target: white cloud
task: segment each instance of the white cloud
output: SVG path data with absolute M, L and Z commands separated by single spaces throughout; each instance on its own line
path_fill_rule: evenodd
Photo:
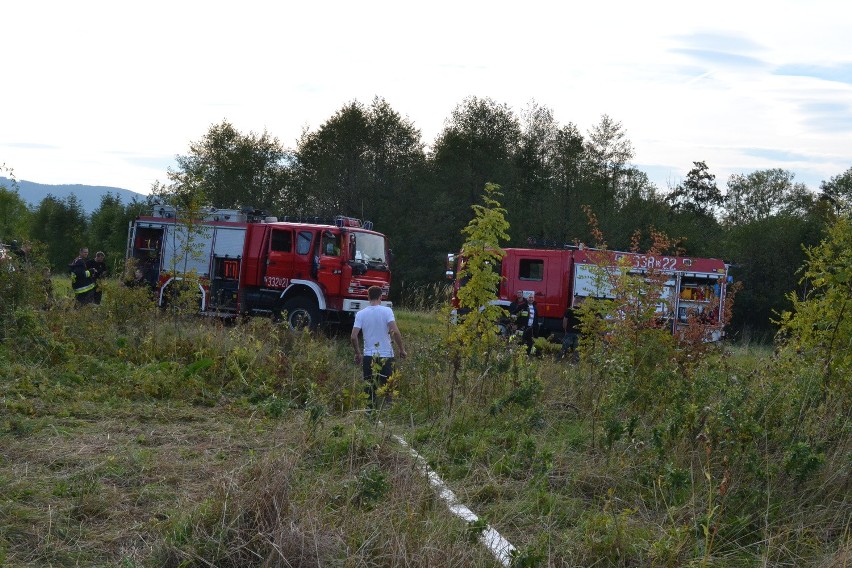
M 574 122 L 585 132 L 605 113 L 622 123 L 636 150 L 636 161 L 672 175 L 651 178 L 662 187 L 684 176 L 695 160 L 704 160 L 722 182 L 729 174 L 782 166 L 807 177 L 810 186 L 852 167 L 852 127 L 849 106 L 852 84 L 774 73 L 778 68 L 849 66 L 852 61 L 844 4 L 829 1 L 735 2 L 725 0 L 709 5 L 669 1 L 646 3 L 620 1 L 580 3 L 552 1 L 527 3 L 438 1 L 418 6 L 386 0 L 370 2 L 150 2 L 132 5 L 102 1 L 79 3 L 34 0 L 4 6 L 5 87 L 0 92 L 0 162 L 15 168 L 18 178 L 45 183 L 90 183 L 146 191 L 154 180 L 165 180 L 165 168 L 213 125 L 226 118 L 242 131 L 267 131 L 292 147 L 304 127 L 317 127 L 353 98 L 367 103 L 378 94 L 421 129 L 426 144 L 433 142 L 453 108 L 467 96 L 487 96 L 520 112 L 531 99 L 552 108 L 560 123 Z M 753 148 L 797 154 L 802 160 L 783 161 L 747 152 Z

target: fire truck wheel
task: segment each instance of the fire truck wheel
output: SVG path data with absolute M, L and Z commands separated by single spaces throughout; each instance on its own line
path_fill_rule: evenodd
M 286 319 L 289 326 L 293 329 L 315 329 L 319 323 L 320 315 L 318 307 L 314 301 L 305 297 L 295 297 L 285 302 L 283 306 L 283 311 L 286 311 Z

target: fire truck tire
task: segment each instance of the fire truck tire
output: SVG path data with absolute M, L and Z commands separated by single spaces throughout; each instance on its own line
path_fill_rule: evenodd
M 316 329 L 319 323 L 320 317 L 320 312 L 316 302 L 308 298 L 300 296 L 288 300 L 283 304 L 283 309 L 286 313 L 286 320 L 290 328 L 299 330 L 304 329 Z

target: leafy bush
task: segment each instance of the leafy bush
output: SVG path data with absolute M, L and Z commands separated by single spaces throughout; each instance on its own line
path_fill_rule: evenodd
M 28 325 L 20 318 L 29 318 L 30 310 L 44 309 L 50 306 L 53 300 L 52 285 L 46 265 L 38 252 L 31 252 L 27 257 L 19 257 L 4 251 L 0 259 L 0 342 L 32 330 L 19 327 Z

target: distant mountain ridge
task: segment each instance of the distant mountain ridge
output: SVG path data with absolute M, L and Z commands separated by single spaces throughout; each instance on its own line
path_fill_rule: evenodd
M 136 199 L 143 201 L 148 197 L 144 194 L 121 188 L 106 186 L 97 186 L 77 184 L 64 184 L 54 185 L 44 184 L 23 180 L 17 180 L 17 189 L 20 196 L 31 208 L 37 207 L 42 200 L 50 194 L 59 199 L 65 199 L 73 194 L 77 197 L 86 215 L 89 215 L 100 206 L 102 196 L 108 193 L 118 196 L 122 203 L 126 205 Z M 0 176 L 0 186 L 12 189 L 13 185 L 10 179 Z

